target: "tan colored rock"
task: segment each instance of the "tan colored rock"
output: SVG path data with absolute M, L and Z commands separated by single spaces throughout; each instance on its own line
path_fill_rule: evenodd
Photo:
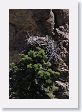
M 33 16 L 32 11 L 28 9 L 29 10 L 23 9 L 10 9 L 9 12 L 9 22 L 15 25 L 18 31 L 21 30 L 26 30 L 33 34 L 36 34 L 37 30 L 37 26 L 32 16 Z

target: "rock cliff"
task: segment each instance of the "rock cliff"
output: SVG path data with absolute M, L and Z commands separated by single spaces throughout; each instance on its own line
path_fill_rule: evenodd
M 28 46 L 32 46 L 34 45 L 39 46 L 45 49 L 48 55 L 49 59 L 53 66 L 53 70 L 59 71 L 61 74 L 60 80 L 56 81 L 57 84 L 60 88 L 57 94 L 57 98 L 69 98 L 69 77 L 69 10 L 67 9 L 29 9 L 10 9 L 9 12 L 9 50 L 10 50 L 9 54 L 10 58 L 9 59 L 10 63 L 13 62 L 18 62 L 20 57 L 19 58 L 19 53 L 20 53 L 26 49 L 31 47 Z

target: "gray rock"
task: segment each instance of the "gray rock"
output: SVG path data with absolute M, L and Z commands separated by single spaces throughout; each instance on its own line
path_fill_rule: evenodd
M 56 84 L 59 88 L 59 92 L 58 90 L 59 96 L 58 97 L 67 99 L 68 97 L 69 99 L 69 83 L 67 82 L 56 81 Z

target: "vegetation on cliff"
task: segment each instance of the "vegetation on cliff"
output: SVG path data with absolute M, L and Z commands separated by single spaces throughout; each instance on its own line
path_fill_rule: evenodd
M 53 71 L 51 67 L 52 66 L 50 62 L 49 63 L 48 58 L 44 50 L 39 47 L 36 47 L 35 50 L 25 51 L 27 53 L 19 55 L 21 56 L 20 61 L 18 64 L 12 63 L 10 66 L 10 75 L 9 79 L 10 83 L 10 98 L 15 98 L 24 99 L 28 98 L 29 100 L 29 98 L 33 99 L 42 98 L 55 98 L 55 92 L 58 91 L 58 87 L 55 84 L 56 78 L 57 80 L 60 75 L 60 73 L 58 72 Z

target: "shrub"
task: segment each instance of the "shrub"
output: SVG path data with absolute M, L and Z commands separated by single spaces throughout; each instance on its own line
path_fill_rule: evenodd
M 46 98 L 44 99 L 49 98 L 55 98 L 55 93 L 58 89 L 58 87 L 56 87 L 55 83 L 55 79 L 59 77 L 60 74 L 59 73 L 52 70 L 51 68 L 51 64 L 48 60 L 48 58 L 44 50 L 38 47 L 37 46 L 35 50 L 30 50 L 26 53 L 24 54 L 20 54 L 20 62 L 16 64 L 12 63 L 11 65 L 10 63 L 9 85 L 9 90 L 10 96 L 8 97 L 12 98 L 27 99 L 33 98 L 31 99 Z

